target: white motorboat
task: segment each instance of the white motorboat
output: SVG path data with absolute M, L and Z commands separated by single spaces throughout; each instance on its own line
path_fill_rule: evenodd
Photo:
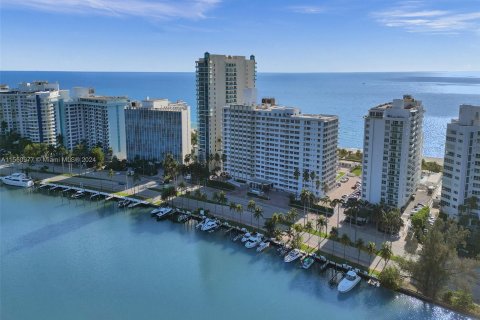
M 310 256 L 305 257 L 302 261 L 302 268 L 307 269 L 309 269 L 311 266 L 315 261 L 314 257 Z
M 0 180 L 5 184 L 13 186 L 22 187 L 26 188 L 31 187 L 34 185 L 33 180 L 27 177 L 25 174 L 21 173 L 14 173 L 12 174 L 4 177 L 0 177 Z
M 207 218 L 202 219 L 196 226 L 195 225 L 196 229 L 198 229 L 202 228 L 204 224 L 207 220 Z
M 257 246 L 262 240 L 262 236 L 259 234 L 256 235 L 258 236 L 252 237 L 251 236 L 249 240 L 245 242 L 245 247 L 248 248 L 253 248 Z
M 351 270 L 347 272 L 346 276 L 342 279 L 338 285 L 337 290 L 341 293 L 345 293 L 349 291 L 355 287 L 360 281 L 361 280 L 360 276 L 358 276 L 356 272 L 352 270 Z
M 252 234 L 250 232 L 246 232 L 243 236 L 241 240 L 241 242 L 245 242 L 247 241 L 251 238 Z
M 161 208 L 160 213 L 159 211 L 156 215 L 157 219 L 161 219 L 161 218 L 165 217 L 173 211 L 173 209 L 168 207 L 163 207 L 165 208 Z
M 203 231 L 209 231 L 214 229 L 218 227 L 219 225 L 218 221 L 213 219 L 208 219 L 208 217 L 202 226 L 201 229 Z
M 260 243 L 256 250 L 258 251 L 256 252 L 261 252 L 265 249 L 270 246 L 270 242 L 268 241 L 264 241 Z
M 294 261 L 302 256 L 302 252 L 298 249 L 292 249 L 284 258 L 284 262 L 286 262 L 286 263 Z
M 160 207 L 158 208 L 153 209 L 150 213 L 151 213 L 151 216 L 155 216 L 157 213 L 161 212 L 162 208 Z
M 71 198 L 76 199 L 77 199 L 83 196 L 84 194 L 84 192 L 82 191 L 78 191 L 72 195 Z

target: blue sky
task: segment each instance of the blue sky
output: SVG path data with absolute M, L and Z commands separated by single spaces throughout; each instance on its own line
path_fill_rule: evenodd
M 408 71 L 480 71 L 480 0 L 429 0 L 407 1 L 356 0 L 294 1 L 272 0 L 34 0 L 0 0 L 0 70 L 156 71 L 194 71 L 194 61 L 205 52 L 238 55 L 255 54 L 259 72 Z

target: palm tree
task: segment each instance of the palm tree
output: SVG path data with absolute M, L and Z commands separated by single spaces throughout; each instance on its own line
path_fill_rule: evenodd
M 133 176 L 134 193 L 135 195 L 135 190 L 136 182 L 139 181 L 140 181 L 140 177 L 138 173 L 135 170 Z
M 182 192 L 187 189 L 185 188 L 187 187 L 185 183 L 186 182 L 181 181 L 178 185 L 178 188 L 180 192 L 180 197 L 182 194 Z M 183 205 L 184 199 L 185 198 L 181 197 L 182 199 L 182 207 Z
M 384 242 L 383 241 L 382 246 L 379 252 L 379 254 L 384 260 L 385 262 L 384 269 L 393 255 L 391 244 Z
M 214 203 L 214 209 L 216 215 L 217 213 L 216 209 L 217 207 L 218 199 L 218 195 L 215 191 L 212 195 L 211 199 Z
M 340 239 L 340 241 L 344 247 L 344 259 L 346 259 L 346 246 L 350 244 L 350 239 L 346 233 L 344 233 Z
M 335 248 L 335 243 L 338 236 L 338 228 L 334 227 L 332 227 L 330 231 L 330 237 L 332 240 L 332 253 L 334 256 Z
M 219 191 L 217 199 L 220 204 L 221 204 L 222 211 L 222 215 L 223 217 L 224 204 L 225 206 L 228 200 L 224 191 Z
M 294 171 L 293 175 L 295 180 L 298 181 L 298 180 L 300 176 L 300 172 L 298 168 L 295 168 Z
M 256 229 L 260 230 L 259 226 L 259 222 L 260 218 L 263 218 L 263 210 L 262 208 L 257 206 L 254 211 L 254 216 L 257 221 L 257 226 L 258 228 Z
M 346 203 L 341 199 L 334 199 L 332 200 L 331 200 L 330 204 L 333 208 L 335 214 L 335 209 L 340 205 Z M 337 212 L 337 229 L 339 226 L 339 212 Z
M 364 240 L 362 238 L 358 238 L 355 243 L 355 247 L 357 248 L 358 252 L 357 262 L 358 264 L 360 263 L 359 261 L 361 252 L 364 248 Z
M 239 214 L 240 218 L 240 223 L 242 223 L 242 219 L 243 207 L 241 204 L 236 204 L 235 209 L 235 211 Z
M 229 207 L 230 212 L 232 212 L 236 211 L 236 202 L 235 204 L 232 200 L 232 202 L 230 202 Z
M 109 178 L 110 178 L 112 190 L 113 192 L 113 183 L 112 178 L 113 180 L 114 173 L 113 169 L 110 169 L 108 173 Z
M 305 225 L 305 219 L 306 217 L 308 221 L 306 209 L 308 203 L 309 204 L 312 197 L 312 193 L 308 190 L 306 189 L 302 189 L 300 196 L 304 209 L 304 227 Z
M 367 246 L 366 249 L 367 252 L 370 258 L 370 265 L 372 261 L 372 256 L 376 254 L 376 246 L 375 242 L 372 242 L 370 241 Z
M 295 208 L 291 208 L 288 212 L 286 218 L 286 220 L 292 224 L 294 224 L 296 220 L 298 217 L 298 212 Z
M 256 204 L 254 200 L 250 200 L 247 205 L 247 212 L 248 210 L 251 214 L 251 225 L 253 225 L 253 215 L 255 211 L 256 205 Z
M 315 171 L 312 170 L 310 173 L 310 181 L 313 183 L 315 181 L 316 175 Z

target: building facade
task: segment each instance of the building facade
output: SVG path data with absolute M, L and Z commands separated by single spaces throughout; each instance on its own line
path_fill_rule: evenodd
M 275 105 L 274 99 L 264 99 L 260 106 L 246 105 L 232 105 L 224 107 L 223 138 L 223 150 L 225 157 L 224 169 L 235 178 L 244 180 L 251 183 L 267 184 L 276 189 L 298 194 L 304 189 L 310 190 L 315 196 L 319 197 L 323 195 L 326 188 L 332 188 L 335 183 L 337 162 L 338 116 L 301 114 L 300 109 Z M 309 176 L 307 180 L 303 178 L 305 171 Z
M 207 52 L 204 57 L 196 61 L 196 83 L 198 134 L 198 145 L 199 157 L 203 162 L 210 155 L 217 153 L 221 154 L 222 142 L 222 112 L 224 106 L 232 104 L 245 104 L 255 103 L 256 97 L 255 89 L 256 73 L 255 57 L 252 55 L 248 60 L 243 56 L 212 55 Z
M 96 96 L 93 89 L 87 88 L 72 88 L 72 97 L 69 101 L 64 103 L 64 107 L 60 108 L 58 125 L 59 131 L 64 136 L 64 144 L 68 149 L 72 149 L 81 142 L 85 142 L 88 148 L 100 146 L 107 155 L 111 150 L 111 155 L 121 159 L 126 159 L 125 109 L 130 103 L 127 97 L 118 97 Z
M 424 111 L 421 101 L 416 100 L 406 94 L 402 99 L 396 99 L 391 102 L 380 105 L 370 109 L 365 119 L 362 173 L 362 199 L 374 204 L 382 203 L 390 207 L 400 208 L 406 205 L 411 197 L 415 192 L 421 176 L 421 167 L 423 140 L 423 133 L 422 126 Z
M 468 199 L 472 197 L 476 197 L 480 199 L 480 106 L 466 105 L 461 105 L 459 109 L 459 118 L 451 121 L 447 126 L 444 161 L 442 182 L 441 203 L 441 211 L 456 219 L 463 211 L 467 211 L 461 206 L 468 206 Z M 474 208 L 471 213 L 479 214 L 480 210 Z
M 22 83 L 15 89 L 11 89 L 7 86 L 0 87 L 0 123 L 3 123 L 4 129 L 8 131 L 15 131 L 23 137 L 29 139 L 33 142 L 38 143 L 56 144 L 58 132 L 57 127 L 57 122 L 59 109 L 63 107 L 64 101 L 68 100 L 69 94 L 69 90 L 60 90 L 57 83 L 52 84 L 45 81 L 36 81 L 29 83 Z
M 185 156 L 191 152 L 190 108 L 185 102 L 179 101 L 174 103 L 170 102 L 166 99 L 159 99 L 155 100 L 145 100 L 140 103 L 133 104 L 125 110 L 125 122 L 127 142 L 127 158 L 130 162 L 136 158 L 157 162 L 161 162 L 169 152 L 170 152 L 179 163 L 183 163 Z

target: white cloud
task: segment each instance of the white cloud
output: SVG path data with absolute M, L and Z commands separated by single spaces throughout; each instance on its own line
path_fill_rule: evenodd
M 450 34 L 457 34 L 466 31 L 474 31 L 480 28 L 480 11 L 466 13 L 447 10 L 430 10 L 425 8 L 422 2 L 417 1 L 413 2 L 406 2 L 396 7 L 389 10 L 373 13 L 373 17 L 379 22 L 388 27 L 400 27 L 410 32 L 425 33 Z
M 136 0 L 20 0 L 2 0 L 2 6 L 13 8 L 28 8 L 41 11 L 74 14 L 92 14 L 114 16 L 132 16 L 157 19 L 170 19 L 174 18 L 193 19 L 201 19 L 206 17 L 206 13 L 217 5 L 222 0 Z
M 324 7 L 316 6 L 308 6 L 304 5 L 306 6 L 290 6 L 289 9 L 294 12 L 296 13 L 307 14 L 317 14 L 321 13 L 325 11 L 325 9 Z

